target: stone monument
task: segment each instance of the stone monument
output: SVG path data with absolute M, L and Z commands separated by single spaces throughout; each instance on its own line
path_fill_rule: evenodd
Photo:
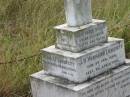
M 56 44 L 47 48 L 42 49 L 43 55 L 43 60 L 44 70 L 31 75 L 30 78 L 33 97 L 130 97 L 130 60 L 126 60 L 125 57 L 124 40 L 111 37 L 108 37 L 107 32 L 107 28 L 106 21 L 102 20 L 92 19 L 91 0 L 64 0 L 65 5 L 66 19 L 67 23 L 54 27 L 57 31 L 57 39 Z

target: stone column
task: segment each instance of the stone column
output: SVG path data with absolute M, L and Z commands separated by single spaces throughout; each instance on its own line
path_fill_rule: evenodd
M 92 17 L 91 4 L 91 0 L 64 0 L 65 4 L 65 8 L 66 16 L 67 24 L 70 26 L 80 26 L 85 25 L 92 22 Z

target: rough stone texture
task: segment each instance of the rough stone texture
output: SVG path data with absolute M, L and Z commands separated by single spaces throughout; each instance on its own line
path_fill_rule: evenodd
M 64 0 L 65 4 L 65 8 L 66 16 L 67 24 L 70 26 L 79 26 L 87 24 L 91 22 L 92 22 L 92 17 L 91 4 L 91 0 Z
M 48 75 L 43 72 L 45 71 L 41 71 L 32 75 L 31 76 L 31 84 L 33 97 L 130 97 L 130 60 L 127 60 L 127 64 L 123 64 L 125 65 L 119 67 L 115 69 L 113 69 L 109 72 L 105 73 L 94 78 L 90 81 L 85 82 L 83 83 L 77 84 L 60 78 Z
M 79 52 L 86 49 L 93 47 L 102 43 L 107 42 L 108 39 L 107 30 L 106 22 L 103 20 L 99 20 L 93 19 L 93 22 L 89 24 L 83 26 L 77 27 L 70 27 L 66 25 L 68 24 L 59 25 L 61 26 L 56 26 L 55 29 L 58 29 L 57 34 L 57 39 L 56 46 L 57 48 L 66 50 L 74 52 Z
M 107 43 L 105 43 L 99 46 L 93 47 L 95 48 L 88 49 L 79 53 L 74 53 L 67 51 L 61 50 L 54 47 L 56 46 L 52 46 L 48 48 L 42 49 L 44 58 L 43 59 L 44 65 L 44 69 L 50 74 L 64 78 L 65 78 L 71 81 L 78 82 L 82 82 L 88 80 L 93 77 L 106 71 L 110 69 L 118 66 L 123 64 L 125 61 L 124 41 L 123 39 L 109 38 L 109 42 Z

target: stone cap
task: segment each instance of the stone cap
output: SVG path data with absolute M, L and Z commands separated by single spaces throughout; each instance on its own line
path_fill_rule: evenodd
M 72 27 L 67 25 L 69 24 L 65 24 L 59 25 L 54 27 L 54 29 L 67 31 L 76 32 L 87 28 L 91 26 L 93 26 L 99 23 L 103 23 L 103 24 L 107 22 L 104 20 L 93 19 L 91 24 L 90 22 L 89 24 L 77 27 Z

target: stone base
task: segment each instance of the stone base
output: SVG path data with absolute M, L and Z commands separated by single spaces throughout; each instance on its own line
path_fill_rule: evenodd
M 107 42 L 108 37 L 107 33 L 107 29 L 106 22 L 103 20 L 99 20 L 93 19 L 93 22 L 89 24 L 83 26 L 77 27 L 71 27 L 66 24 L 60 25 L 61 26 L 57 26 L 54 28 L 60 31 L 57 31 L 57 36 L 56 34 L 57 38 L 56 47 L 62 49 L 67 50 L 73 52 L 79 52 L 88 48 L 90 48 L 105 42 Z
M 110 38 L 109 37 L 109 42 L 95 47 L 90 49 L 88 49 L 79 53 L 73 53 L 68 51 L 62 50 L 55 48 L 55 46 L 52 46 L 48 48 L 43 49 L 43 55 L 44 69 L 50 74 L 64 78 L 65 78 L 71 81 L 78 82 L 80 82 L 79 83 L 87 80 L 112 68 L 114 68 L 125 63 L 125 55 L 124 46 L 124 42 L 122 39 Z
M 48 75 L 45 74 L 44 71 L 41 71 L 32 75 L 31 76 L 31 84 L 33 97 L 130 97 L 130 60 L 127 60 L 127 63 L 122 66 L 119 67 L 115 69 L 113 69 L 108 72 L 98 76 L 94 78 L 89 81 L 79 84 L 74 83 L 57 77 L 55 77 Z

